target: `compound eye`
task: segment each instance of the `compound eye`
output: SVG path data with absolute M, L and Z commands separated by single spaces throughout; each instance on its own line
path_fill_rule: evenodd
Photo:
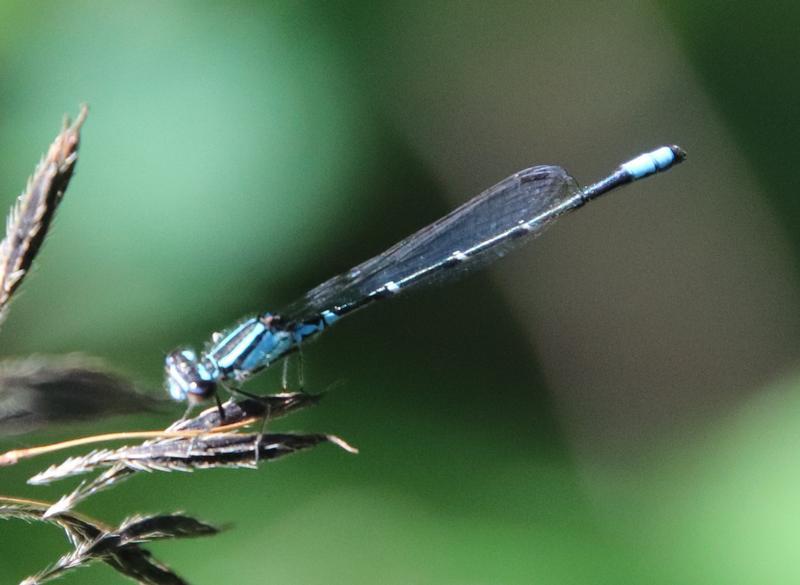
M 175 350 L 168 354 L 165 360 L 166 369 L 175 368 L 192 368 L 198 361 L 196 353 L 190 349 L 178 349 L 180 350 Z
M 179 381 L 171 377 L 167 377 L 167 389 L 168 393 L 173 400 L 178 401 L 184 401 L 187 396 L 187 391 Z
M 213 393 L 215 385 L 207 369 L 198 361 L 196 353 L 190 349 L 180 349 L 174 351 L 167 356 L 165 363 L 167 392 L 174 399 L 180 401 L 190 398 L 199 401 L 209 396 Z
M 216 383 L 210 380 L 196 379 L 193 383 L 186 396 L 190 402 L 195 403 L 202 402 L 214 395 L 216 391 Z

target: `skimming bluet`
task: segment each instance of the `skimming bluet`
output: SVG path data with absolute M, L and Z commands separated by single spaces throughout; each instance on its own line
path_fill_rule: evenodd
M 621 165 L 607 177 L 585 188 L 580 187 L 572 176 L 559 166 L 537 166 L 515 173 L 436 221 L 373 258 L 319 285 L 280 312 L 266 312 L 243 321 L 228 331 L 216 334 L 201 354 L 187 348 L 176 349 L 166 357 L 166 389 L 174 399 L 198 402 L 216 395 L 217 387 L 222 384 L 235 391 L 249 377 L 298 349 L 303 342 L 319 334 L 344 316 L 372 303 L 418 286 L 438 282 L 487 264 L 539 233 L 557 218 L 618 187 L 668 169 L 685 159 L 685 152 L 677 146 L 665 146 L 639 156 Z

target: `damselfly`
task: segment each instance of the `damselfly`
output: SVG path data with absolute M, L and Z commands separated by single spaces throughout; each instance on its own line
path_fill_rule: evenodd
M 266 312 L 245 320 L 228 331 L 215 334 L 201 355 L 188 348 L 177 349 L 166 357 L 166 387 L 173 399 L 198 402 L 216 395 L 217 386 L 224 385 L 234 391 L 248 378 L 297 350 L 303 342 L 320 333 L 344 316 L 372 303 L 418 286 L 438 282 L 487 264 L 536 235 L 557 218 L 620 186 L 668 169 L 685 159 L 685 152 L 677 146 L 665 146 L 639 156 L 620 166 L 609 176 L 584 189 L 560 166 L 537 166 L 518 172 L 485 191 L 439 220 L 403 240 L 379 255 L 321 284 L 279 313 Z

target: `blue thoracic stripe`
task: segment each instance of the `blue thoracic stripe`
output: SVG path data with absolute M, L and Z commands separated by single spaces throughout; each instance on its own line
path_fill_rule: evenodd
M 221 369 L 228 370 L 237 366 L 236 362 L 253 346 L 258 343 L 259 338 L 264 335 L 267 330 L 264 324 L 255 319 L 250 319 L 235 329 L 227 336 L 213 347 L 208 353 L 216 362 Z
M 287 330 L 275 325 L 269 314 L 251 318 L 241 324 L 212 346 L 206 354 L 206 359 L 221 372 L 221 377 L 230 377 L 236 380 L 243 380 L 251 373 L 263 368 L 291 351 L 305 339 L 322 331 L 325 326 L 336 321 L 338 317 L 330 311 L 326 311 L 316 321 L 300 323 L 292 329 Z
M 288 352 L 292 347 L 293 343 L 290 335 L 286 332 L 270 328 L 259 340 L 257 344 L 250 348 L 237 365 L 237 369 L 242 373 L 238 374 L 241 376 L 265 367 Z

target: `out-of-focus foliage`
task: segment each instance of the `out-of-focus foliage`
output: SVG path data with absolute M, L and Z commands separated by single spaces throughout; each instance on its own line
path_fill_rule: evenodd
M 0 2 L 0 194 L 9 207 L 64 113 L 89 102 L 80 165 L 44 249 L 0 333 L 2 356 L 73 352 L 96 354 L 159 394 L 163 355 L 178 344 L 198 344 L 246 313 L 278 308 L 318 282 L 370 256 L 511 172 L 535 163 L 561 163 L 585 184 L 636 152 L 672 140 L 687 148 L 690 160 L 668 175 L 589 207 L 498 268 L 499 285 L 485 275 L 373 308 L 344 322 L 304 351 L 305 384 L 314 392 L 336 384 L 319 408 L 291 419 L 291 430 L 337 433 L 362 449 L 357 458 L 328 448 L 260 469 L 139 477 L 85 503 L 85 512 L 110 520 L 177 509 L 232 529 L 220 537 L 152 548 L 191 583 L 606 583 L 784 583 L 798 581 L 800 478 L 797 469 L 800 388 L 792 371 L 797 353 L 797 224 L 793 63 L 798 53 L 798 15 L 793 3 L 662 2 L 625 4 L 536 2 L 506 3 L 12 2 Z M 63 543 L 44 529 L 7 522 L 0 532 L 0 583 L 14 583 L 64 551 Z M 54 500 L 71 486 L 29 487 L 23 481 L 52 460 L 21 463 L 0 473 L 0 494 Z M 184 406 L 173 412 L 81 426 L 81 432 L 164 427 Z M 76 435 L 74 427 L 2 441 L 2 449 Z M 112 584 L 118 577 L 99 565 L 62 582 Z M 254 393 L 278 390 L 280 375 L 267 372 L 248 385 Z

